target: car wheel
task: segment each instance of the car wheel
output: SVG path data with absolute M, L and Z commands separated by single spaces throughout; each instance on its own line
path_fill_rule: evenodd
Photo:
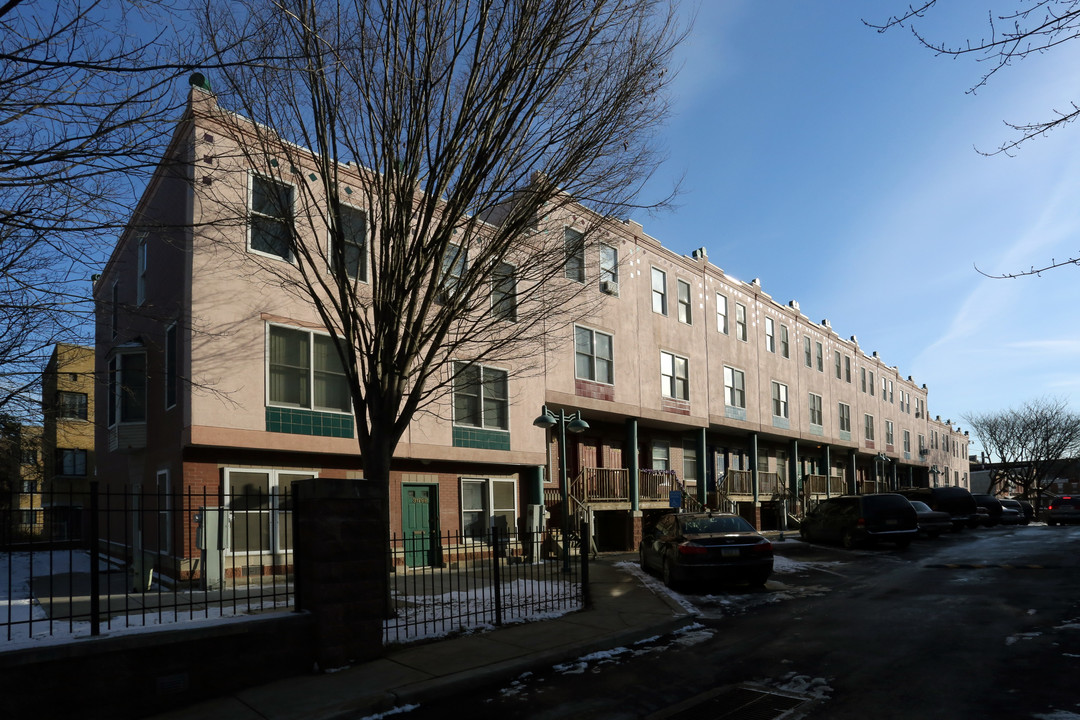
M 771 574 L 771 571 L 759 571 L 748 575 L 748 584 L 752 587 L 764 587 L 766 584 Z
M 932 531 L 928 532 L 928 537 L 932 539 L 935 539 L 940 537 L 941 533 L 940 531 Z
M 856 537 L 853 530 L 848 529 L 844 531 L 842 538 L 842 546 L 847 549 L 854 549 L 857 545 Z
M 639 565 L 642 571 L 648 573 L 649 571 L 646 562 L 645 558 L 645 554 L 644 543 L 639 544 Z
M 801 526 L 800 531 L 800 538 L 805 542 L 811 542 L 811 537 L 810 533 L 807 528 Z
M 1047 521 L 1047 525 L 1049 526 L 1053 526 L 1056 525 L 1056 521 L 1048 519 Z
M 670 560 L 664 559 L 662 567 L 662 578 L 665 585 L 672 590 L 676 589 L 678 583 L 675 578 L 674 572 Z

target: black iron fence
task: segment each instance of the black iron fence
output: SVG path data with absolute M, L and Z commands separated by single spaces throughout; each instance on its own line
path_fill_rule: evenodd
M 290 488 L 262 488 L 257 483 L 235 486 L 232 493 L 189 489 L 174 493 L 165 483 L 153 488 L 100 488 L 92 482 L 84 488 L 19 494 L 7 509 L 0 510 L 0 641 L 26 640 L 46 636 L 94 636 L 117 629 L 212 619 L 287 608 L 294 604 Z
M 588 558 L 581 548 L 564 546 L 560 532 L 553 530 L 514 533 L 495 528 L 488 534 L 441 533 L 391 537 L 390 547 L 392 617 L 384 621 L 384 644 L 391 644 L 433 638 L 521 621 L 542 619 L 579 609 L 588 604 Z

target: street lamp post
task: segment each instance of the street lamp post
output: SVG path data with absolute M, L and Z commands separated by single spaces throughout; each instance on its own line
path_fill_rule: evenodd
M 588 423 L 583 420 L 580 412 L 575 412 L 568 415 L 561 408 L 557 417 L 544 405 L 542 409 L 542 414 L 534 420 L 534 426 L 547 430 L 558 426 L 559 450 L 560 489 L 563 509 L 562 537 L 563 555 L 563 572 L 570 572 L 569 549 L 569 482 L 566 463 L 566 432 L 580 434 L 589 428 Z
M 881 470 L 879 471 L 878 477 L 884 478 L 885 473 L 884 472 L 888 458 L 884 452 L 879 452 L 875 459 L 875 467 L 876 471 L 879 463 Z M 881 482 L 876 479 L 875 486 L 875 490 L 880 491 Z

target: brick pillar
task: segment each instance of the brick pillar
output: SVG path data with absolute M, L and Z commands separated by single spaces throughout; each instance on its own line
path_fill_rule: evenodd
M 332 668 L 379 657 L 383 654 L 382 625 L 388 601 L 387 552 L 387 487 L 372 481 L 316 478 L 295 482 L 296 569 L 298 609 L 311 613 L 315 620 L 316 657 L 321 669 Z
M 631 550 L 635 552 L 639 549 L 643 536 L 643 515 L 642 511 L 630 511 L 630 532 Z

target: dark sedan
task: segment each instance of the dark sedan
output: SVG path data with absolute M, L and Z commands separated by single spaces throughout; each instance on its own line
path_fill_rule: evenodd
M 951 517 L 947 512 L 933 510 L 923 502 L 918 500 L 909 501 L 917 513 L 919 532 L 931 538 L 935 538 L 946 532 L 953 531 L 953 525 Z
M 907 547 L 918 532 L 918 519 L 915 509 L 904 495 L 888 493 L 833 497 L 822 501 L 803 518 L 800 529 L 803 540 L 813 542 L 829 541 L 842 543 L 844 547 L 850 548 L 883 540 L 894 543 L 901 548 Z
M 745 582 L 755 586 L 764 586 L 773 570 L 773 545 L 740 516 L 726 513 L 672 513 L 662 517 L 653 528 L 646 530 L 640 548 L 641 568 L 649 572 L 659 572 L 667 586 L 673 587 L 690 582 Z

